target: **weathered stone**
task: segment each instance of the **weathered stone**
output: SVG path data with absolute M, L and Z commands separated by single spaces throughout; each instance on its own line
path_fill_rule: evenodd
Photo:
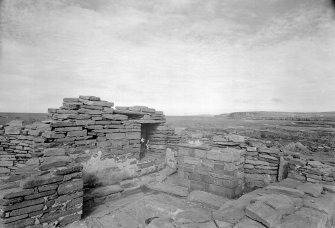
M 65 149 L 61 148 L 48 148 L 46 149 L 42 152 L 45 157 L 56 156 L 61 156 L 65 155 Z
M 251 219 L 247 217 L 244 217 L 243 219 L 236 224 L 235 223 L 234 228 L 265 228 L 265 226 L 258 222 Z
M 281 218 L 282 218 L 282 214 L 278 212 L 271 207 L 267 205 L 260 201 L 256 201 L 256 202 L 252 204 L 247 206 L 245 210 L 247 216 L 254 220 L 259 222 L 263 224 L 267 227 L 272 227 L 275 225 L 280 224 Z
M 98 197 L 106 196 L 120 192 L 124 191 L 123 190 L 123 188 L 119 185 L 108 185 L 110 186 L 106 186 L 95 188 L 91 193 L 91 195 Z
M 189 196 L 189 198 L 191 201 L 201 203 L 209 207 L 214 209 L 218 209 L 225 203 L 229 200 L 229 199 L 212 194 L 207 192 L 201 191 L 195 190 L 197 191 L 192 191 Z
M 305 193 L 314 197 L 319 197 L 321 194 L 323 190 L 323 186 L 319 184 L 308 183 L 304 183 L 304 184 L 298 186 L 297 189 Z
M 9 167 L 13 166 L 13 161 L 8 161 L 0 160 L 0 167 Z
M 5 206 L 1 209 L 5 212 L 10 211 L 26 207 L 35 205 L 39 204 L 42 204 L 46 201 L 42 198 L 40 198 L 38 199 L 25 201 L 11 205 L 7 206 Z
M 36 211 L 42 210 L 44 208 L 44 204 L 37 204 L 39 205 L 35 205 L 22 208 L 14 210 L 9 213 L 10 216 L 17 216 L 19 215 L 26 214 Z
M 83 195 L 83 191 L 79 191 L 71 194 L 62 195 L 55 199 L 55 203 L 60 204 L 75 198 L 82 197 Z
M 296 197 L 302 197 L 304 196 L 304 192 L 303 192 L 299 190 L 285 187 L 279 186 L 267 186 L 266 189 L 272 191 L 281 193 L 285 194 L 289 196 Z
M 80 95 L 79 98 L 79 102 L 81 98 L 83 100 L 96 101 L 100 101 L 100 97 L 92 96 Z
M 51 172 L 54 174 L 57 175 L 64 175 L 76 172 L 78 172 L 82 171 L 83 167 L 81 164 L 73 164 L 75 165 L 70 165 L 66 167 L 63 167 L 57 168 Z
M 25 200 L 29 200 L 43 197 L 52 195 L 56 193 L 56 191 L 54 190 L 48 190 L 50 191 L 46 191 L 30 195 L 25 196 L 24 198 Z
M 227 222 L 233 224 L 234 224 L 241 220 L 245 215 L 244 209 L 238 207 L 230 206 L 231 207 L 227 207 L 214 211 L 213 212 L 213 218 L 216 220 Z
M 4 225 L 3 227 L 6 228 L 24 228 L 29 227 L 29 226 L 34 224 L 35 223 L 35 219 L 29 218 L 24 218 L 26 219 L 21 219 L 17 221 L 5 224 Z
M 58 190 L 57 190 L 60 195 L 71 193 L 77 191 L 81 191 L 83 188 L 83 180 L 79 179 L 78 180 L 68 181 L 70 182 L 65 182 L 59 185 Z
M 159 183 L 155 184 L 147 184 L 146 186 L 150 189 L 155 190 L 153 191 L 158 191 L 174 195 L 184 197 L 188 196 L 188 190 L 187 188 L 175 185 L 162 183 Z
M 192 208 L 192 209 L 184 211 L 181 212 L 177 214 L 175 218 L 175 222 L 178 224 L 197 223 L 202 223 L 211 221 L 211 215 L 210 211 L 206 210 L 202 208 Z
M 13 189 L 8 189 L 0 191 L 0 199 L 10 199 L 18 197 L 23 196 L 29 195 L 34 193 L 34 189 L 23 189 L 23 190 L 20 188 L 15 188 Z
M 0 221 L 0 226 L 2 223 L 5 224 L 15 222 L 15 221 L 23 219 L 28 217 L 28 214 L 24 214 L 16 216 L 3 219 Z
M 268 166 L 269 164 L 269 162 L 257 160 L 247 160 L 249 159 L 245 160 L 245 163 L 248 164 L 255 165 L 259 165 Z
M 27 177 L 29 178 L 23 180 L 20 182 L 20 186 L 25 189 L 30 188 L 32 188 L 38 186 L 45 185 L 62 181 L 64 177 L 60 176 L 56 176 L 49 174 L 46 175 L 38 176 Z
M 5 199 L 0 198 L 0 204 L 1 206 L 5 206 L 18 203 L 23 201 L 23 197 L 15 197 L 17 198 Z
M 43 171 L 53 169 L 51 168 L 64 167 L 66 166 L 72 161 L 68 160 L 70 161 L 66 161 L 62 160 L 64 161 L 52 161 L 45 163 L 38 168 Z
M 52 190 L 54 190 L 58 188 L 58 185 L 56 184 L 48 184 L 50 185 L 46 185 L 38 186 L 38 191 L 41 192 Z
M 329 193 L 326 194 L 318 198 L 310 197 L 308 197 L 304 198 L 304 203 L 303 201 L 304 206 L 309 208 L 313 208 L 316 210 L 324 212 L 326 214 L 331 215 L 333 210 L 335 209 L 335 194 Z

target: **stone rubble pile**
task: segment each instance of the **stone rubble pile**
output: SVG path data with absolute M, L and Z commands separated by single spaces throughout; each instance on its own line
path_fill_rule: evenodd
M 64 149 L 52 148 L 42 151 L 43 157 L 33 159 L 32 164 L 34 163 L 38 166 L 32 166 L 29 168 L 36 167 L 34 174 L 28 177 L 16 176 L 9 177 L 1 186 L 0 195 L 0 225 L 5 228 L 46 227 L 62 227 L 70 223 L 80 220 L 82 212 L 83 198 L 83 186 L 82 171 L 83 167 L 79 164 L 74 163 L 73 160 Z

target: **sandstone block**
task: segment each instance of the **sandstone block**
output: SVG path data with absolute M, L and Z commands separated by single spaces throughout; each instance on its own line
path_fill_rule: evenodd
M 11 189 L 1 190 L 0 193 L 0 199 L 10 199 L 23 196 L 29 195 L 34 193 L 34 189 L 23 189 L 23 190 L 20 188 L 13 188 L 15 189 Z
M 319 184 L 308 183 L 304 183 L 304 184 L 298 186 L 297 189 L 298 190 L 299 190 L 305 193 L 314 197 L 319 197 L 321 194 L 323 190 L 323 186 Z
M 67 136 L 70 137 L 74 137 L 87 136 L 87 130 L 84 130 L 80 131 L 72 131 L 67 133 Z
M 38 199 L 25 201 L 11 205 L 3 207 L 2 210 L 5 212 L 27 207 L 39 204 L 42 204 L 46 201 L 42 198 L 40 198 Z
M 37 205 L 30 206 L 28 207 L 22 208 L 15 210 L 11 211 L 9 214 L 11 216 L 16 216 L 24 214 L 26 214 L 36 211 L 42 210 L 44 206 L 44 204 L 39 204 Z
M 48 148 L 46 149 L 42 151 L 44 152 L 42 152 L 45 157 L 57 156 L 61 156 L 65 155 L 65 149 L 61 148 Z
M 83 196 L 83 192 L 81 191 L 76 192 L 71 194 L 62 195 L 55 199 L 55 203 L 57 204 L 61 204 L 75 198 L 81 197 Z
M 79 97 L 79 101 L 80 99 L 84 100 L 95 101 L 100 101 L 100 98 L 95 96 L 88 96 L 80 95 Z
M 113 133 L 111 134 L 106 134 L 106 138 L 109 139 L 124 139 L 126 137 L 125 133 Z
M 8 161 L 0 160 L 0 167 L 6 167 L 13 166 L 13 161 Z
M 216 160 L 220 160 L 220 157 L 221 153 L 219 149 L 213 149 L 209 151 L 207 151 L 207 159 Z
M 48 196 L 54 195 L 57 192 L 54 190 L 48 190 L 50 191 L 46 191 L 30 195 L 25 196 L 24 198 L 25 200 L 29 200 L 43 197 Z
M 59 185 L 58 190 L 57 190 L 60 195 L 71 193 L 77 191 L 81 191 L 83 188 L 83 180 L 79 179 L 81 180 L 74 180 L 67 182 L 65 182 Z
M 61 176 L 56 176 L 48 174 L 47 175 L 37 176 L 32 176 L 20 181 L 20 186 L 25 189 L 32 188 L 38 186 L 50 184 L 59 182 L 63 180 L 63 177 Z
M 108 185 L 110 186 L 99 187 L 94 189 L 94 190 L 90 193 L 96 197 L 101 197 L 106 196 L 120 192 L 124 191 L 123 190 L 123 188 L 118 185 Z

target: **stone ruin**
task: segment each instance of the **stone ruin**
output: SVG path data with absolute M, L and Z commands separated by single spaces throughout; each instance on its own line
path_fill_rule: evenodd
M 176 185 L 167 185 L 160 183 L 150 186 L 151 190 L 164 192 L 178 195 L 214 208 L 211 218 L 215 220 L 216 227 L 261 227 L 297 227 L 293 221 L 298 221 L 301 227 L 306 227 L 310 223 L 312 227 L 332 227 L 335 223 L 335 168 L 300 154 L 269 146 L 257 140 L 236 135 L 217 133 L 203 140 L 201 139 L 184 141 L 166 124 L 163 112 L 143 106 L 119 107 L 112 103 L 93 96 L 81 96 L 77 98 L 64 98 L 62 106 L 58 109 L 49 109 L 49 120 L 24 126 L 21 121 L 13 121 L 0 128 L 0 176 L 2 180 L 0 188 L 0 227 L 61 227 L 80 220 L 86 205 L 127 196 L 138 189 L 133 187 L 132 180 L 162 170 L 167 167 L 178 175 Z M 142 137 L 145 143 L 141 142 Z
M 58 109 L 48 109 L 49 121 L 23 126 L 22 121 L 13 121 L 4 126 L 0 126 L 0 176 L 4 181 L 1 187 L 1 223 L 5 227 L 26 227 L 37 224 L 56 224 L 62 226 L 79 219 L 82 212 L 83 194 L 83 186 L 90 187 L 112 185 L 126 179 L 137 177 L 163 169 L 165 162 L 165 153 L 167 145 L 178 141 L 178 136 L 174 135 L 174 131 L 165 124 L 165 117 L 163 112 L 143 106 L 123 107 L 117 107 L 113 108 L 114 104 L 94 96 L 81 96 L 77 98 L 64 98 L 62 106 Z M 119 193 L 124 189 L 120 188 L 112 193 Z M 146 145 L 140 143 L 142 137 Z

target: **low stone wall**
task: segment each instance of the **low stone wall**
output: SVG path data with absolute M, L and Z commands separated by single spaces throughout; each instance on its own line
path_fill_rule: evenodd
M 209 192 L 231 198 L 237 197 L 242 193 L 244 185 L 244 178 L 243 163 L 241 162 L 241 158 L 246 151 L 233 148 L 221 148 L 197 147 L 186 145 L 180 145 L 174 149 L 176 150 L 175 155 L 177 159 L 178 169 L 178 174 L 182 184 L 189 188 L 190 191 L 195 190 L 201 190 Z
M 253 189 L 263 187 L 269 184 L 278 180 L 278 175 L 280 159 L 280 153 L 279 149 L 275 148 L 268 148 L 260 147 L 262 148 L 252 147 L 247 146 L 246 149 L 246 154 L 244 167 L 246 187 L 249 189 Z
M 313 160 L 316 158 L 304 157 L 303 155 L 296 153 L 285 153 L 285 157 L 286 169 L 287 174 L 290 178 L 313 183 L 317 183 L 335 185 L 335 167 L 324 164 L 319 161 Z
M 3 129 L 2 136 L 0 133 L 0 177 L 6 176 L 11 174 L 15 174 L 15 171 L 24 165 L 28 159 L 32 158 L 35 154 L 40 154 L 43 149 L 47 147 L 47 139 L 41 136 L 44 131 L 52 130 L 51 129 L 50 125 L 42 123 L 36 123 L 29 125 L 23 126 L 22 121 L 15 120 L 2 127 Z
M 23 227 L 43 227 L 57 225 L 57 227 L 62 227 L 72 222 L 80 220 L 82 212 L 83 200 L 83 190 L 82 165 L 74 163 L 70 156 L 62 149 L 48 149 L 43 152 L 44 156 L 36 160 L 31 162 L 31 166 L 23 167 L 27 170 L 29 170 L 33 173 L 27 177 L 27 172 L 23 171 L 23 174 L 10 177 L 1 183 L 0 194 L 0 221 L 1 227 L 7 228 L 12 227 L 18 228 Z

